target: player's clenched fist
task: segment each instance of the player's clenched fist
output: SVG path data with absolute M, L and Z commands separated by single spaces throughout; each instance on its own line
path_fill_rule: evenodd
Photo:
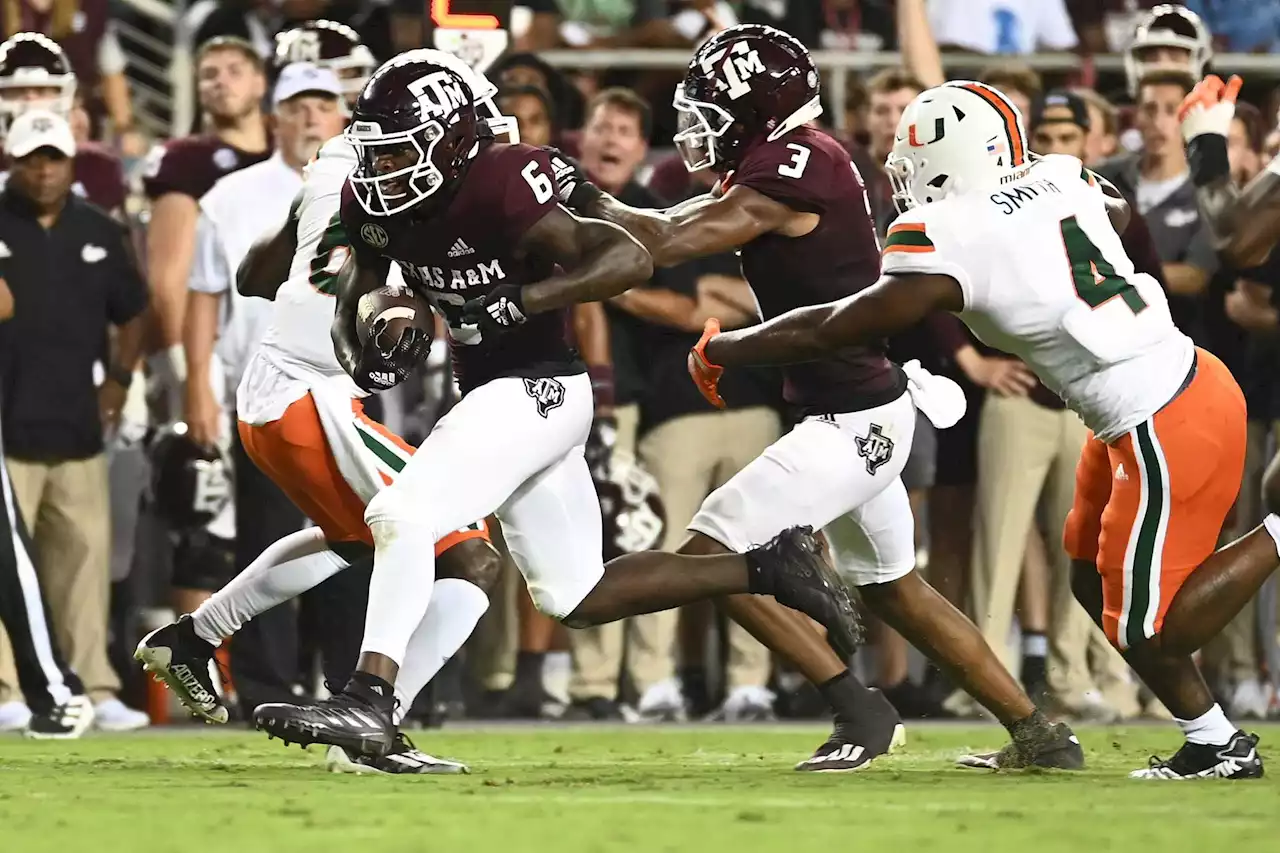
M 582 212 L 590 201 L 600 195 L 600 190 L 590 182 L 585 172 L 577 162 L 554 147 L 544 147 L 548 154 L 558 189 L 558 198 L 566 206 L 575 211 Z
M 485 337 L 508 330 L 524 323 L 528 319 L 523 306 L 522 289 L 519 285 L 498 285 L 482 297 L 478 297 L 467 301 L 462 310 L 463 324 L 477 326 Z

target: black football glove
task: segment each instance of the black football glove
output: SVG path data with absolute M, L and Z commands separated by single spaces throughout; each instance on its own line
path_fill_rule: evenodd
M 358 386 L 371 393 L 387 390 L 403 382 L 420 364 L 424 363 L 430 351 L 431 341 L 430 337 L 417 328 L 407 328 L 390 351 L 383 352 L 375 344 L 377 336 L 371 334 L 368 341 L 356 355 L 355 364 L 348 371 Z
M 528 319 L 523 307 L 522 289 L 521 285 L 503 284 L 495 287 L 482 297 L 477 297 L 467 301 L 462 308 L 462 319 L 464 324 L 477 326 L 483 338 L 509 330 L 522 324 Z
M 586 442 L 584 453 L 586 461 L 594 479 L 599 480 L 607 479 L 609 467 L 616 444 L 617 434 L 616 417 L 597 414 L 594 420 Z
M 548 146 L 543 149 L 548 153 L 558 189 L 558 197 L 565 206 L 577 212 L 584 212 L 587 206 L 602 194 L 601 190 L 589 181 L 585 172 L 577 161 L 555 148 Z

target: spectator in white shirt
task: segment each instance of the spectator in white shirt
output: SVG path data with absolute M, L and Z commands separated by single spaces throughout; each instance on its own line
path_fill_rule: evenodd
M 989 54 L 1029 54 L 1041 50 L 1072 50 L 1078 45 L 1078 39 L 1063 0 L 932 0 L 929 6 L 929 21 L 940 45 Z

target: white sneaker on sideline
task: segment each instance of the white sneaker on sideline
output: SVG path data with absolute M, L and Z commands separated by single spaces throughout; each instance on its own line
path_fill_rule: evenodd
M 764 686 L 753 686 L 735 687 L 726 699 L 720 712 L 724 721 L 732 723 L 741 722 L 767 722 L 776 720 L 773 705 L 776 695 Z
M 687 718 L 687 710 L 679 679 L 669 678 L 654 684 L 647 688 L 638 703 L 636 709 L 640 721 L 653 722 L 684 722 Z
M 7 701 L 0 704 L 0 732 L 6 732 L 19 731 L 25 729 L 32 716 L 30 709 L 23 703 L 18 701 Z
M 117 698 L 113 697 L 94 704 L 95 718 L 94 725 L 98 730 L 113 732 L 122 732 L 138 730 L 150 726 L 150 720 L 146 713 L 128 707 Z
M 1259 680 L 1255 678 L 1248 678 L 1236 685 L 1229 702 L 1230 712 L 1233 718 L 1260 720 L 1266 720 L 1270 703 L 1270 697 Z

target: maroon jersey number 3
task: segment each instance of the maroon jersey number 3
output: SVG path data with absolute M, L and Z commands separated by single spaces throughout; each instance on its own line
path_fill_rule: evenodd
M 843 146 L 826 134 L 804 126 L 775 140 L 752 147 L 726 184 L 746 186 L 799 212 L 819 214 L 819 223 L 811 232 L 796 238 L 768 232 L 741 247 L 743 274 L 755 294 L 765 320 L 794 309 L 839 300 L 873 285 L 880 275 L 880 252 L 864 186 Z M 905 391 L 905 378 L 885 355 L 882 346 L 849 348 L 819 361 L 789 366 L 783 371 L 785 400 L 808 414 L 839 413 L 872 408 L 889 402 Z

